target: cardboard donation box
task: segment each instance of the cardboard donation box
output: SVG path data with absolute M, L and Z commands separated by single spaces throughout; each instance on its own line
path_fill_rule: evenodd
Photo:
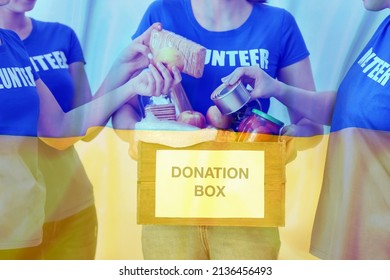
M 175 147 L 153 143 L 138 142 L 138 191 L 137 222 L 141 224 L 172 225 L 236 226 L 284 226 L 285 218 L 285 161 L 286 143 L 277 139 L 272 142 L 262 142 L 246 143 L 230 141 L 207 141 L 184 147 Z

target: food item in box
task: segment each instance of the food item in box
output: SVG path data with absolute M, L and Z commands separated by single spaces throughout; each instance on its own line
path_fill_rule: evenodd
M 269 115 L 257 109 L 252 109 L 252 115 L 246 118 L 239 124 L 238 129 L 239 135 L 238 133 L 237 140 L 239 142 L 253 142 L 272 141 L 274 135 L 279 135 L 281 129 L 284 125 L 284 123 Z
M 153 55 L 153 59 L 156 61 L 160 61 L 170 69 L 175 65 L 183 72 L 196 78 L 200 78 L 203 74 L 206 54 L 206 48 L 194 42 L 172 32 L 164 30 L 161 31 L 153 30 L 150 39 L 149 45 Z
M 177 114 L 187 110 L 193 110 L 191 105 L 189 101 L 186 93 L 181 83 L 179 83 L 173 87 L 169 95 L 172 101 L 175 105 L 177 110 Z
M 171 103 L 172 104 L 163 104 L 149 105 L 145 106 L 145 115 L 149 114 L 147 113 L 152 113 L 155 117 L 161 120 L 176 120 L 176 116 L 175 105 Z
M 204 116 L 200 112 L 188 110 L 182 112 L 178 115 L 177 120 L 178 122 L 183 123 L 190 125 L 195 126 L 199 128 L 205 128 L 206 126 L 206 120 Z
M 251 96 L 241 81 L 239 81 L 233 85 L 227 86 L 229 85 L 222 84 L 216 89 L 213 92 L 210 97 L 211 99 L 218 108 L 223 115 L 228 115 L 233 113 L 237 111 L 243 107 L 250 100 Z
M 157 118 L 161 120 L 172 120 L 176 121 L 176 111 L 175 104 L 172 103 L 172 101 L 168 95 L 163 95 L 159 96 L 153 96 L 149 98 L 149 102 L 144 108 L 145 115 L 152 114 Z
M 241 121 L 248 116 L 252 115 L 251 111 L 253 108 L 257 108 L 261 111 L 261 102 L 257 99 L 251 101 L 251 97 L 250 93 L 241 81 L 239 81 L 233 85 L 229 85 L 221 84 L 218 88 L 214 90 L 210 97 L 216 106 L 216 107 L 222 116 L 220 120 L 214 118 L 214 114 L 211 115 L 211 119 L 215 121 L 216 124 L 212 125 L 218 128 L 224 129 L 228 128 L 232 128 L 234 131 L 238 131 L 238 126 Z M 212 113 L 216 110 L 212 109 Z M 229 122 L 229 126 L 227 126 L 227 122 Z
M 183 56 L 176 48 L 172 47 L 165 47 L 159 50 L 158 50 L 154 57 L 154 60 L 163 63 L 168 69 L 168 70 L 172 71 L 173 66 L 175 66 L 180 70 L 178 71 L 183 71 L 184 69 L 185 60 Z
M 233 119 L 234 118 L 230 115 L 223 115 L 220 111 L 217 106 L 213 105 L 214 106 L 210 106 L 206 114 L 206 119 L 208 124 L 216 128 L 221 129 L 229 129 L 232 123 Z

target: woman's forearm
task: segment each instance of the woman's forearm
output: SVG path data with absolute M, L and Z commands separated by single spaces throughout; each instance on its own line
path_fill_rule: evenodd
M 79 136 L 83 136 L 87 132 L 88 128 L 103 125 L 105 124 L 107 119 L 114 113 L 116 109 L 125 103 L 136 91 L 131 83 L 127 83 L 93 100 L 66 113 L 63 112 L 59 107 L 54 98 L 48 90 L 39 86 L 38 89 L 40 93 L 41 101 L 41 109 L 39 125 L 39 135 L 44 137 L 57 138 Z
M 310 120 L 320 124 L 326 125 L 330 125 L 332 117 L 336 94 L 334 91 L 318 92 L 306 90 L 299 88 L 293 87 L 285 84 L 281 82 L 278 82 L 278 90 L 274 93 L 274 97 L 288 107 L 296 111 L 304 117 Z

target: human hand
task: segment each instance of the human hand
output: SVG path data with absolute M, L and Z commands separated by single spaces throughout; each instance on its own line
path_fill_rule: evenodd
M 172 87 L 180 83 L 181 81 L 181 74 L 178 68 L 174 66 L 172 69 L 173 77 L 169 70 L 161 63 L 157 63 L 157 65 L 149 64 L 148 69 L 146 69 L 130 80 L 129 82 L 132 88 L 131 94 L 137 94 L 147 96 L 158 96 L 169 93 Z
M 233 85 L 240 80 L 245 84 L 249 84 L 253 89 L 251 93 L 252 98 L 256 99 L 257 98 L 269 98 L 274 95 L 277 90 L 278 85 L 276 80 L 270 76 L 260 68 L 257 66 L 252 66 L 248 67 L 241 67 L 237 68 L 230 74 L 222 79 L 222 82 L 227 85 Z
M 140 70 L 147 68 L 150 62 L 151 56 L 151 52 L 149 46 L 150 37 L 153 30 L 162 30 L 162 26 L 161 23 L 155 23 L 148 28 L 145 32 L 133 40 L 133 42 L 123 51 L 118 59 L 117 63 L 126 65 L 130 66 L 129 69 L 131 69 L 134 73 Z
M 143 69 L 147 68 L 150 63 L 151 56 L 151 52 L 148 45 L 149 45 L 150 36 L 153 29 L 159 30 L 163 29 L 160 23 L 155 23 L 149 28 L 141 35 L 134 40 L 123 50 L 114 63 L 102 86 L 103 92 L 107 92 L 124 84 L 133 77 L 137 76 Z

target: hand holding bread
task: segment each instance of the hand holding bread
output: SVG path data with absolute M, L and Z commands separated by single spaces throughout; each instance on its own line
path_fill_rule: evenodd
M 206 52 L 206 48 L 194 42 L 172 32 L 165 30 L 159 30 L 153 29 L 151 32 L 149 46 L 153 56 L 154 63 L 161 62 L 170 70 L 174 65 L 182 72 L 199 79 L 203 74 Z

